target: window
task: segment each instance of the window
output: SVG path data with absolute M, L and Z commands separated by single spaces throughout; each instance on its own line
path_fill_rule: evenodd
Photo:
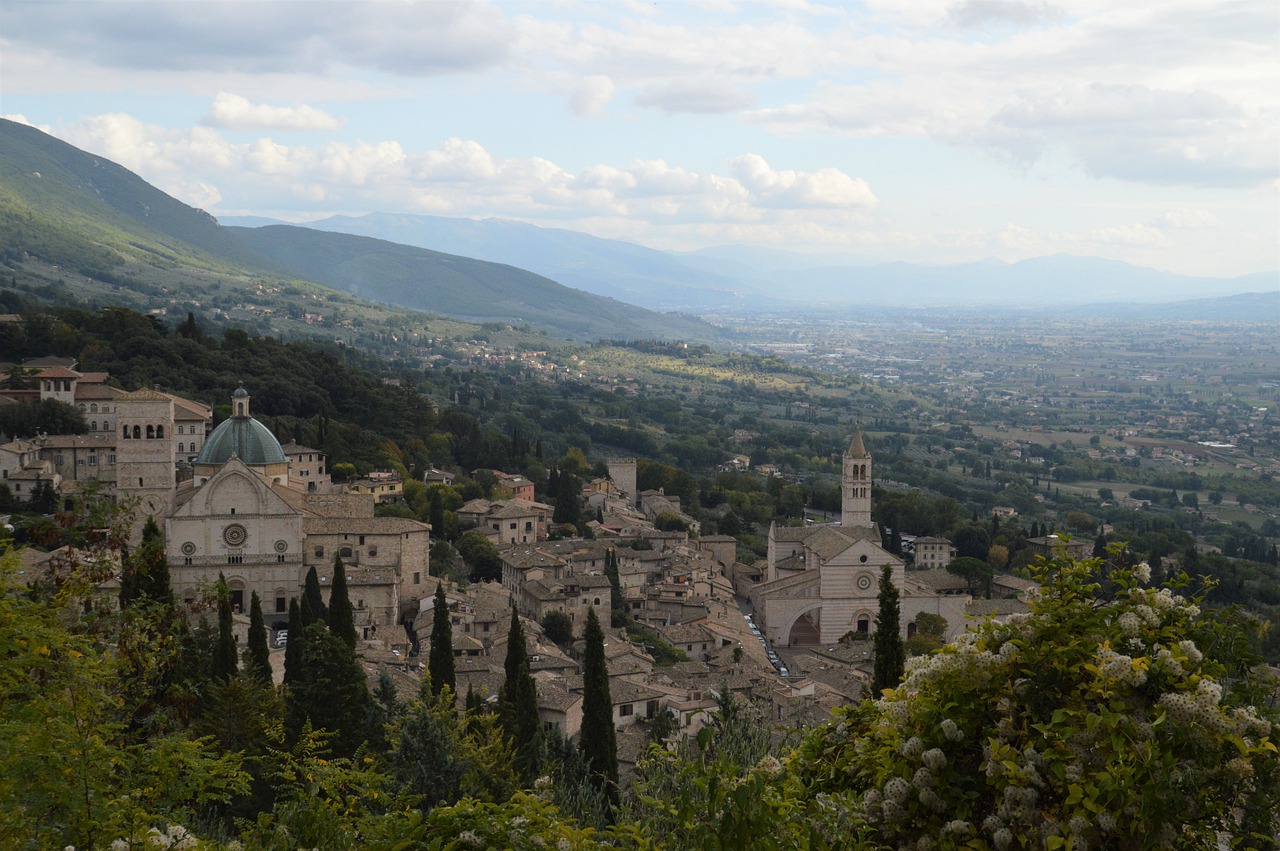
M 63 465 L 64 461 L 64 457 L 60 454 L 55 456 L 55 464 L 59 466 Z
M 88 459 L 89 466 L 97 466 L 97 462 L 98 460 L 96 455 L 90 455 Z
M 324 549 L 321 545 L 314 548 L 314 554 L 316 558 L 322 558 L 324 555 Z
M 279 595 L 275 597 L 275 611 L 279 613 L 287 611 L 286 597 Z
M 148 424 L 146 427 L 146 439 L 155 439 L 155 426 Z
M 107 463 L 112 465 L 116 463 L 116 458 L 115 454 L 109 454 Z
M 361 535 L 360 534 L 358 543 L 363 546 L 365 543 L 365 535 Z
M 857 632 L 861 634 L 865 634 L 869 633 L 869 618 L 862 617 L 857 620 Z
M 243 555 L 229 555 L 227 564 L 243 564 Z
M 96 403 L 90 405 L 89 409 L 91 413 L 98 413 L 98 407 Z
M 132 429 L 132 439 L 142 439 L 142 433 L 141 426 L 135 424 Z
M 156 435 L 158 439 L 163 439 L 165 436 L 164 432 L 165 428 L 163 424 L 156 426 Z
M 284 563 L 286 558 L 284 554 L 278 554 L 277 557 L 277 562 L 280 563 Z
M 193 557 L 184 557 L 184 564 L 187 565 L 192 565 L 193 563 Z
M 352 548 L 348 546 L 349 547 L 342 547 L 339 552 L 340 557 L 345 558 L 352 558 Z
M 413 572 L 413 584 L 417 585 L 420 584 L 420 572 Z
M 179 442 L 177 446 L 177 450 L 180 454 L 185 451 L 185 443 Z
M 130 439 L 130 430 L 128 425 L 124 425 L 122 428 L 123 436 L 124 439 Z
M 619 706 L 619 717 L 627 717 L 632 715 L 634 711 L 632 704 L 624 704 Z
M 98 424 L 96 420 L 95 421 L 91 421 L 90 426 L 91 431 L 98 431 Z

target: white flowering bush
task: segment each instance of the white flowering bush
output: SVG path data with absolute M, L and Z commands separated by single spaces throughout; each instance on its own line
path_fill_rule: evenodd
M 911 659 L 900 687 L 879 699 L 848 708 L 805 740 L 790 764 L 812 798 L 829 812 L 832 800 L 842 800 L 853 821 L 871 826 L 878 846 L 905 848 L 1276 848 L 1280 781 L 1274 687 L 1265 711 L 1240 699 L 1267 687 L 1250 674 L 1228 682 L 1225 667 L 1204 656 L 1196 639 L 1204 628 L 1198 606 L 1168 588 L 1145 588 L 1150 573 L 1141 566 L 1112 572 L 1116 599 L 1101 602 L 1091 576 L 1100 560 L 1042 562 L 1043 588 L 1028 614 L 1003 623 L 989 621 L 933 655 Z

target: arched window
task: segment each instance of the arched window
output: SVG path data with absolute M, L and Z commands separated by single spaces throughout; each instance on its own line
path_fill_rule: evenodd
M 343 558 L 350 558 L 352 555 L 352 548 L 348 546 L 340 548 L 339 556 Z
M 180 454 L 181 453 L 185 451 L 185 444 L 180 442 L 177 446 L 177 450 Z
M 97 413 L 98 409 L 98 407 L 96 403 L 90 405 L 90 412 L 93 413 Z
M 240 402 L 242 403 L 237 403 L 237 416 L 244 416 L 244 403 Z
M 162 424 L 156 427 L 156 437 L 159 439 L 163 439 L 165 435 L 164 434 L 164 425 Z
M 148 424 L 146 427 L 146 435 L 147 439 L 154 439 L 156 435 L 155 434 L 155 426 Z
M 91 421 L 90 427 L 92 432 L 93 431 L 97 431 L 98 429 L 98 425 L 97 421 Z
M 142 433 L 140 425 L 134 425 L 132 431 L 132 435 L 133 439 L 142 439 Z
M 124 439 L 130 439 L 130 431 L 128 425 L 124 425 L 122 428 L 122 434 Z

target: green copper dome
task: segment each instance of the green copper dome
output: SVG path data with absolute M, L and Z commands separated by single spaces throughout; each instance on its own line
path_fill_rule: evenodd
M 221 465 L 234 455 L 251 467 L 288 463 L 279 442 L 266 426 L 248 415 L 249 394 L 241 386 L 233 394 L 233 416 L 219 425 L 209 436 L 195 461 L 195 465 Z

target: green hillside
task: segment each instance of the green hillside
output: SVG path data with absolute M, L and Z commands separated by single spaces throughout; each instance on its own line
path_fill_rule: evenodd
M 29 255 L 91 275 L 107 272 L 129 259 L 158 267 L 188 266 L 219 271 L 243 266 L 255 270 L 270 269 L 271 263 L 248 249 L 207 213 L 176 200 L 114 162 L 87 153 L 26 125 L 0 119 L 0 257 L 17 260 Z
M 208 213 L 179 202 L 116 163 L 78 149 L 29 126 L 0 119 L 0 261 L 40 282 L 54 282 L 87 301 L 125 304 L 140 309 L 168 306 L 216 308 L 226 314 L 251 304 L 255 315 L 300 316 L 323 305 L 326 316 L 334 314 L 334 299 L 363 314 L 359 299 L 400 308 L 432 311 L 468 319 L 532 326 L 568 338 L 657 337 L 705 341 L 719 338 L 718 329 L 694 319 L 659 314 L 575 290 L 517 268 L 369 239 L 284 226 L 259 229 L 223 228 Z M 331 295 L 308 281 L 340 290 Z
M 325 284 L 377 302 L 447 314 L 475 321 L 500 321 L 544 327 L 556 333 L 581 338 L 632 336 L 697 339 L 716 338 L 717 330 L 704 323 L 678 316 L 657 314 L 622 302 L 572 289 L 522 269 L 369 238 L 279 225 L 260 228 L 231 228 L 248 246 L 300 277 Z

